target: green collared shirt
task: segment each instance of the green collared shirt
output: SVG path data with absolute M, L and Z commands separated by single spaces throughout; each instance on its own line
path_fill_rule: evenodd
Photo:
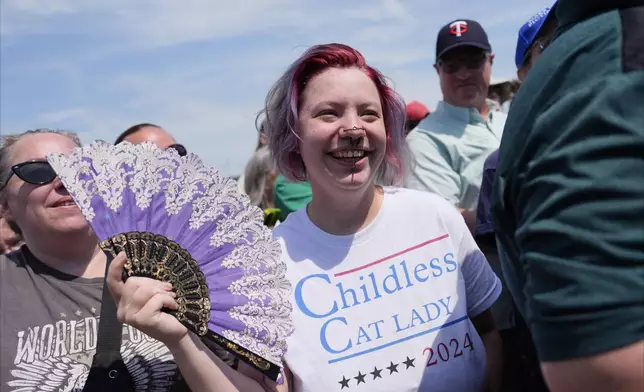
M 415 167 L 408 177 L 406 183 L 407 188 L 432 192 L 440 195 L 457 207 L 470 210 L 476 208 L 482 177 L 483 164 L 488 156 L 498 148 L 506 119 L 506 114 L 492 110 L 485 119 L 476 109 L 457 107 L 441 101 L 433 112 L 418 125 L 407 137 L 408 142 L 415 158 Z

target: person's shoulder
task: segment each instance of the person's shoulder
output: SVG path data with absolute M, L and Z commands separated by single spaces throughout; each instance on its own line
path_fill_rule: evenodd
M 460 237 L 464 229 L 467 230 L 462 216 L 458 209 L 447 200 L 441 196 L 435 193 L 403 188 L 398 188 L 388 191 L 393 192 L 389 195 L 390 203 L 386 211 L 397 217 L 395 221 L 399 223 L 404 222 L 405 226 L 412 230 L 424 230 L 441 228 L 455 237 Z
M 274 186 L 277 193 L 309 193 L 311 188 L 309 183 L 305 181 L 292 181 L 280 174 L 276 179 Z
M 442 118 L 443 117 L 441 113 L 432 113 L 424 119 L 409 133 L 408 137 L 413 134 L 416 138 L 425 136 L 430 135 L 440 134 L 444 122 Z
M 495 110 L 491 112 L 491 115 L 493 119 L 493 121 L 503 123 L 507 120 L 508 114 L 500 110 Z
M 452 211 L 456 211 L 456 208 L 441 196 L 435 193 L 406 188 L 394 187 L 389 187 L 384 189 L 392 203 L 400 209 L 408 210 L 413 214 L 417 216 L 428 216 L 425 214 L 434 213 L 442 214 L 446 210 L 448 214 Z
M 4 280 L 6 277 L 8 279 L 15 275 L 16 271 L 24 271 L 27 264 L 24 252 L 24 246 L 12 252 L 5 254 L 0 254 L 0 274 Z
M 445 200 L 434 193 L 402 187 L 383 187 L 383 190 L 388 198 L 394 201 L 403 203 L 410 202 L 427 202 L 430 200 Z
M 484 163 L 484 171 L 491 170 L 495 170 L 498 163 L 499 157 L 499 149 L 497 149 L 489 155 L 486 159 Z
M 273 237 L 281 241 L 282 241 L 286 238 L 302 233 L 304 226 L 304 218 L 301 214 L 306 214 L 306 208 L 302 208 L 289 214 L 285 220 L 278 225 L 274 227 L 272 231 Z
M 427 140 L 428 138 L 428 134 L 426 130 L 422 129 L 417 126 L 417 127 L 410 131 L 406 137 L 406 138 L 409 144 L 410 142 L 410 147 L 414 145 L 419 141 L 422 142 Z
M 274 185 L 276 188 L 280 186 L 283 186 L 286 180 L 286 179 L 282 174 L 278 174 L 278 175 L 275 179 Z
M 431 121 L 427 118 L 408 134 L 406 138 L 410 148 L 413 150 L 426 150 L 432 146 L 436 148 L 452 145 L 457 138 L 451 134 L 450 127 L 437 122 L 432 119 Z
M 503 130 L 508 119 L 508 113 L 506 113 L 499 111 L 494 111 L 492 114 L 492 118 L 491 120 L 495 128 Z
M 0 259 L 3 263 L 6 262 L 13 262 L 11 263 L 23 265 L 25 264 L 25 249 L 24 251 L 25 244 L 17 249 L 11 252 L 0 254 Z

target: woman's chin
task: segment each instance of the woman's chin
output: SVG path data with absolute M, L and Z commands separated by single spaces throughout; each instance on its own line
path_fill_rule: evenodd
M 334 177 L 335 181 L 335 186 L 347 190 L 358 190 L 363 188 L 368 185 L 373 184 L 373 179 L 365 172 L 357 172 L 359 173 L 354 173 L 340 177 Z
M 58 221 L 53 225 L 52 229 L 60 233 L 70 233 L 68 234 L 76 233 L 91 232 L 91 228 L 86 220 L 82 217 L 79 218 L 75 217 L 70 217 L 70 218 Z

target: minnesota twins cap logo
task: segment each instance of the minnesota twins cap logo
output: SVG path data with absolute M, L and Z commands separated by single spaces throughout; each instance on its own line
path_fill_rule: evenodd
M 450 34 L 455 36 L 460 37 L 468 30 L 467 23 L 466 21 L 455 21 L 449 25 L 450 29 Z

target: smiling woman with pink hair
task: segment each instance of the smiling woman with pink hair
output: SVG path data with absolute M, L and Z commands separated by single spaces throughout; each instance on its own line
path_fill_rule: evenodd
M 323 392 L 359 388 L 370 391 L 484 391 L 496 379 L 488 373 L 488 357 L 494 360 L 499 344 L 489 309 L 500 293 L 501 285 L 473 240 L 460 214 L 443 199 L 435 195 L 399 188 L 409 167 L 410 156 L 404 134 L 405 106 L 400 96 L 388 85 L 383 74 L 367 64 L 363 56 L 353 48 L 340 44 L 314 46 L 297 59 L 269 91 L 263 115 L 266 119 L 264 131 L 278 170 L 290 180 L 310 182 L 313 196 L 309 205 L 289 215 L 273 232 L 282 244 L 283 255 L 294 290 L 293 295 L 295 332 L 289 337 L 282 384 L 274 384 L 242 366 L 241 375 L 226 367 L 191 336 L 181 324 L 155 306 L 154 289 L 147 303 L 141 295 L 133 302 L 121 288 L 120 279 L 124 258 L 112 264 L 108 282 L 120 301 L 123 318 L 140 321 L 138 327 L 165 342 L 170 347 L 192 391 L 270 391 Z

